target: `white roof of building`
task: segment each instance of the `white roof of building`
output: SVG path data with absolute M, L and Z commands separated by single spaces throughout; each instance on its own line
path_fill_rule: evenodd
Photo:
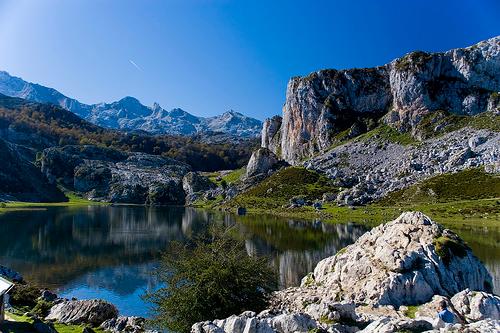
M 11 282 L 2 277 L 0 277 L 0 295 L 2 295 L 6 293 L 6 292 L 15 284 Z

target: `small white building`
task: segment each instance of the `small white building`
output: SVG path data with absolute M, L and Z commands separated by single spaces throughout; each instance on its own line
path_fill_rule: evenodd
M 9 281 L 6 279 L 0 276 L 0 323 L 4 322 L 5 316 L 5 296 L 8 292 L 14 285 L 14 283 Z

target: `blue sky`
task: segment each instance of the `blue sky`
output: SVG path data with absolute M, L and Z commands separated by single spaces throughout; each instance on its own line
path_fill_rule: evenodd
M 50 86 L 85 103 L 110 102 L 128 95 L 136 97 L 148 106 L 157 101 L 165 108 L 180 107 L 196 115 L 211 116 L 231 108 L 260 119 L 281 113 L 288 80 L 291 76 L 304 75 L 322 68 L 345 68 L 381 65 L 412 50 L 439 51 L 466 46 L 500 34 L 500 1 L 427 1 L 292 1 L 217 1 L 89 0 L 0 0 L 0 68 L 26 80 Z

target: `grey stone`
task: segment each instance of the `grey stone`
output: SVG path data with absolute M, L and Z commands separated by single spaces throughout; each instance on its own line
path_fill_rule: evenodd
M 263 147 L 253 152 L 246 169 L 246 176 L 249 177 L 255 176 L 261 174 L 265 174 L 276 166 L 278 165 L 278 159 L 275 154 L 268 149 Z
M 62 323 L 69 324 L 90 324 L 94 326 L 98 326 L 108 319 L 116 318 L 118 315 L 118 311 L 115 306 L 105 301 L 99 300 L 73 300 L 69 301 L 65 301 L 55 305 L 51 308 L 46 320 L 55 320 Z

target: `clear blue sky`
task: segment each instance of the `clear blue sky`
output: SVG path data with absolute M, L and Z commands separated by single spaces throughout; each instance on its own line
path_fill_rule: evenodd
M 208 116 L 218 114 L 230 108 L 261 119 L 281 112 L 288 78 L 324 68 L 366 67 L 383 64 L 412 50 L 439 51 L 465 46 L 500 34 L 500 0 L 444 1 L 311 1 L 217 1 L 201 0 L 197 1 L 103 0 L 0 0 L 0 68 L 30 81 L 53 87 L 65 94 L 86 103 L 110 102 L 131 94 L 149 106 L 156 100 L 165 108 L 180 107 L 196 115 Z

